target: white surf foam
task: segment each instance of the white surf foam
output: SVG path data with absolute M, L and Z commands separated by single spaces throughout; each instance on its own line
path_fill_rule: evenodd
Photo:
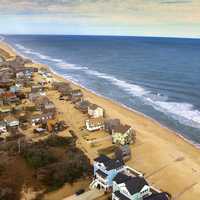
M 64 61 L 61 59 L 52 58 L 52 57 L 42 54 L 38 52 L 36 52 L 28 48 L 27 48 L 20 44 L 16 44 L 16 47 L 21 50 L 25 53 L 27 54 L 31 54 L 34 55 L 43 60 L 46 60 L 58 63 L 60 63 Z
M 57 66 L 61 69 L 77 70 L 87 70 L 88 68 L 87 67 L 77 66 L 77 65 L 64 62 L 60 62 L 56 64 L 58 65 Z
M 200 128 L 200 111 L 194 108 L 195 107 L 191 104 L 187 103 L 169 102 L 155 101 L 154 104 L 155 104 L 154 108 L 160 111 L 171 114 L 170 116 L 171 116 L 177 120 L 181 123 L 182 123 L 195 128 Z
M 141 87 L 135 84 L 129 83 L 123 80 L 117 79 L 116 77 L 108 75 L 104 73 L 101 73 L 93 70 L 89 70 L 85 72 L 88 74 L 93 75 L 98 77 L 101 78 L 105 79 L 109 81 L 113 84 L 117 86 L 130 94 L 134 96 L 142 96 L 149 93 L 150 92 Z
M 107 74 L 92 70 L 89 70 L 85 72 L 91 75 L 99 77 L 97 78 L 102 78 L 107 80 L 121 89 L 130 94 L 134 97 L 140 97 L 143 102 L 147 104 L 152 106 L 155 109 L 166 114 L 167 114 L 177 120 L 181 123 L 191 127 L 198 128 L 200 128 L 200 111 L 194 108 L 193 104 L 186 103 L 172 102 L 168 101 L 168 97 L 163 95 L 159 93 L 157 94 L 153 94 L 153 93 L 138 85 L 126 82 L 126 81 L 118 79 L 116 77 L 108 75 Z

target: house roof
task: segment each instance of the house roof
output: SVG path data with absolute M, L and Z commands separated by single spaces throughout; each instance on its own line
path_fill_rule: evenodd
M 131 177 L 131 179 L 129 179 L 129 180 L 125 182 L 126 187 L 130 194 L 132 195 L 141 191 L 141 190 L 145 185 L 149 185 L 148 184 L 144 178 L 142 177 Z
M 95 159 L 94 160 L 94 161 L 102 163 L 109 162 L 111 159 L 108 157 L 104 155 L 101 155 Z
M 5 127 L 6 125 L 5 121 L 0 121 L 0 125 L 1 127 Z
M 36 105 L 49 103 L 50 101 L 48 97 L 46 96 L 38 96 L 35 100 L 34 102 Z
M 11 92 L 6 92 L 2 94 L 3 97 L 10 98 L 15 98 L 16 97 L 15 93 Z
M 122 161 L 118 160 L 111 159 L 108 157 L 104 155 L 102 155 L 95 159 L 96 162 L 103 163 L 106 168 L 107 171 L 108 169 L 108 171 L 113 169 L 117 169 L 123 166 L 124 164 Z
M 112 125 L 113 126 L 121 124 L 120 123 L 120 119 L 110 119 L 106 120 L 106 123 Z
M 84 100 L 80 102 L 79 105 L 80 106 L 89 106 L 91 104 L 88 100 Z
M 128 125 L 123 125 L 121 124 L 113 128 L 114 133 L 115 132 L 121 133 L 125 133 L 132 127 Z
M 18 121 L 18 119 L 17 119 L 13 116 L 11 115 L 6 116 L 4 119 L 6 122 Z
M 95 172 L 98 174 L 103 178 L 106 178 L 107 176 L 107 174 L 106 174 L 102 171 L 99 169 Z
M 87 111 L 88 109 L 89 104 L 90 106 L 90 102 L 86 100 L 83 100 L 81 101 L 77 103 L 76 103 L 75 107 L 78 109 L 79 109 Z
M 145 198 L 143 199 L 146 200 L 169 200 L 169 198 L 167 194 L 163 192 L 164 193 L 158 193 L 152 194 L 152 195 Z
M 116 197 L 117 197 L 121 200 L 131 200 L 128 198 L 124 195 L 118 191 L 115 191 L 114 193 Z
M 89 107 L 91 110 L 96 110 L 99 106 L 95 104 L 90 104 Z
M 121 172 L 120 173 L 119 172 L 113 180 L 114 181 L 118 184 L 123 183 L 124 183 L 130 179 L 131 179 L 131 176 L 129 176 Z
M 81 89 L 75 89 L 70 92 L 74 93 L 78 93 L 82 92 Z

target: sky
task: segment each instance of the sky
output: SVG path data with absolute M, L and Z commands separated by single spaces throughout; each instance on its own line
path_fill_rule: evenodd
M 200 0 L 0 0 L 0 34 L 55 34 L 78 35 L 122 35 L 145 36 L 184 37 L 200 38 Z

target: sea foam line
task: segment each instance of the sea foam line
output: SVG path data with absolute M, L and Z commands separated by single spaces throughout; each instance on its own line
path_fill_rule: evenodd
M 167 114 L 165 113 L 170 114 L 170 116 L 177 120 L 181 123 L 188 126 L 200 129 L 200 111 L 194 108 L 193 104 L 185 103 L 173 102 L 167 101 L 168 98 L 162 95 L 158 94 L 152 94 L 151 91 L 148 91 L 142 87 L 135 84 L 129 83 L 126 81 L 118 79 L 116 77 L 106 74 L 91 70 L 89 70 L 85 73 L 96 76 L 99 78 L 105 79 L 109 81 L 113 84 L 132 95 L 134 97 L 140 97 L 146 104 L 150 105 L 155 109 L 161 112 Z M 166 101 L 161 101 L 163 99 Z

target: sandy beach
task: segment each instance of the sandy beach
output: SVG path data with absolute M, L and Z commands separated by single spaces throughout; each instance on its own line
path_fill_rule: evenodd
M 84 98 L 102 107 L 106 110 L 106 117 L 111 118 L 119 118 L 121 122 L 132 126 L 136 131 L 136 144 L 131 145 L 132 155 L 132 159 L 126 164 L 142 172 L 145 176 L 150 184 L 162 190 L 170 193 L 173 197 L 173 199 L 184 200 L 200 200 L 200 150 L 193 145 L 182 138 L 175 132 L 169 129 L 164 127 L 155 121 L 137 112 L 128 109 L 112 101 L 97 95 L 71 82 L 74 88 L 81 88 L 84 94 Z M 58 110 L 62 113 L 61 116 L 79 136 L 78 144 L 85 152 L 92 161 L 98 154 L 98 150 L 111 145 L 111 141 L 109 140 L 102 141 L 94 147 L 84 139 L 87 137 L 97 139 L 108 136 L 107 134 L 101 131 L 83 135 L 80 128 L 84 123 L 86 116 L 82 114 L 69 102 L 59 101 L 59 94 L 55 91 L 51 90 L 47 92 L 48 97 L 54 102 Z M 11 53 L 13 57 L 14 51 L 8 47 L 3 43 L 0 43 L 0 48 Z M 53 79 L 63 81 L 69 81 L 55 74 Z M 36 74 L 35 81 L 40 80 L 42 77 Z M 34 65 L 40 67 L 42 65 Z

